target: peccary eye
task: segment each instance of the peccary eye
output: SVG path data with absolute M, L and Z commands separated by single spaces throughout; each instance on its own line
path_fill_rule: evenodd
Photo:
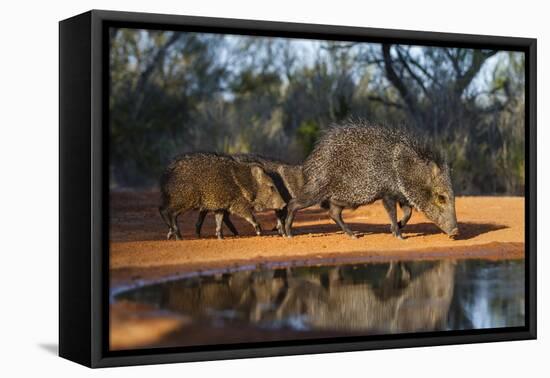
M 437 198 L 439 203 L 444 204 L 446 203 L 447 199 L 444 195 L 438 195 Z

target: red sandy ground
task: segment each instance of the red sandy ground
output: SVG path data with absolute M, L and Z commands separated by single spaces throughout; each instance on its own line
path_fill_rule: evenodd
M 111 194 L 110 267 L 112 285 L 124 284 L 136 279 L 145 280 L 193 270 L 218 269 L 239 265 L 264 264 L 278 262 L 311 264 L 344 261 L 348 259 L 375 260 L 454 258 L 522 258 L 524 254 L 524 199 L 520 197 L 460 197 L 455 200 L 461 236 L 454 240 L 449 238 L 419 212 L 415 212 L 404 230 L 405 241 L 394 238 L 389 231 L 389 220 L 380 202 L 351 211 L 344 211 L 344 220 L 360 237 L 354 240 L 342 233 L 322 208 L 312 208 L 300 211 L 294 223 L 294 238 L 290 239 L 281 237 L 271 230 L 275 224 L 274 212 L 259 213 L 257 217 L 264 230 L 265 236 L 256 236 L 252 227 L 239 217 L 232 216 L 233 222 L 241 235 L 234 238 L 224 227 L 225 240 L 215 239 L 213 214 L 208 215 L 203 226 L 202 238 L 197 239 L 194 234 L 194 225 L 197 218 L 197 212 L 191 212 L 180 216 L 179 223 L 184 240 L 178 241 L 166 241 L 167 227 L 158 214 L 159 193 L 155 192 L 119 192 Z
M 361 236 L 355 240 L 342 233 L 321 208 L 311 208 L 299 212 L 294 224 L 295 237 L 291 239 L 281 237 L 271 230 L 275 224 L 274 212 L 257 213 L 258 220 L 266 231 L 264 236 L 256 236 L 251 226 L 238 217 L 231 217 L 241 236 L 234 237 L 225 229 L 225 240 L 217 240 L 214 235 L 214 220 L 210 213 L 203 226 L 203 238 L 197 239 L 194 234 L 194 226 L 197 216 L 196 212 L 181 215 L 179 222 L 184 241 L 166 241 L 167 227 L 158 215 L 159 192 L 119 192 L 111 194 L 110 259 L 110 280 L 112 289 L 135 282 L 146 282 L 185 272 L 279 263 L 292 264 L 332 264 L 348 261 L 377 261 L 452 258 L 484 258 L 495 259 L 524 257 L 524 199 L 520 197 L 461 197 L 456 200 L 457 217 L 459 221 L 460 235 L 456 240 L 450 239 L 420 213 L 415 212 L 403 234 L 406 240 L 399 240 L 390 235 L 388 218 L 381 204 L 377 203 L 344 213 L 344 221 Z M 189 318 L 174 314 L 160 313 L 155 309 L 143 304 L 125 301 L 112 304 L 110 310 L 110 343 L 113 350 L 182 343 L 175 335 L 185 331 L 185 340 L 192 345 L 209 334 L 214 339 L 232 343 L 242 337 L 242 330 L 233 335 L 226 329 L 218 330 L 198 325 L 187 327 L 191 322 Z M 286 336 L 250 328 L 246 330 L 248 341 L 262 341 Z

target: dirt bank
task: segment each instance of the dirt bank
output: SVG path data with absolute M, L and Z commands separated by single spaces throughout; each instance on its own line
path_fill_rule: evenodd
M 276 221 L 272 212 L 258 214 L 258 220 L 265 231 L 265 236 L 256 237 L 251 226 L 238 217 L 231 217 L 241 235 L 237 237 L 230 236 L 228 229 L 224 231 L 227 236 L 224 240 L 217 240 L 214 236 L 214 217 L 210 213 L 203 226 L 203 238 L 197 239 L 194 234 L 194 226 L 197 216 L 195 212 L 182 215 L 179 220 L 184 240 L 180 241 L 165 241 L 167 230 L 158 213 L 158 192 L 119 192 L 111 194 L 111 243 L 110 256 L 111 284 L 115 286 L 137 280 L 148 280 L 192 270 L 213 269 L 246 265 L 281 263 L 329 263 L 349 259 L 376 260 L 444 258 L 522 258 L 524 254 L 524 199 L 520 197 L 459 197 L 456 202 L 458 220 L 461 234 L 456 240 L 450 239 L 420 213 L 416 212 L 404 230 L 405 240 L 398 240 L 390 235 L 388 218 L 380 202 L 351 211 L 344 211 L 344 219 L 359 236 L 355 241 L 343 234 L 322 208 L 311 208 L 299 212 L 295 222 L 295 237 L 291 239 L 279 237 L 272 229 Z

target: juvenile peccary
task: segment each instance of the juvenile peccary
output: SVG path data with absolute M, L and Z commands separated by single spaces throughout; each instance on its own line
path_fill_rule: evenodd
M 261 234 L 261 229 L 252 212 L 273 209 L 281 209 L 286 205 L 277 190 L 272 180 L 266 173 L 262 167 L 256 164 L 247 164 L 238 162 L 229 156 L 211 153 L 194 153 L 181 156 L 170 164 L 161 178 L 161 188 L 162 202 L 159 208 L 160 214 L 169 228 L 168 239 L 173 236 L 178 240 L 182 238 L 177 224 L 177 216 L 189 210 L 211 211 L 215 213 L 217 238 L 222 238 L 222 222 L 225 214 L 230 213 L 240 216 L 252 224 L 257 234 Z M 236 230 L 230 228 L 235 234 Z
M 305 184 L 302 192 L 288 204 L 288 215 L 285 223 L 287 236 L 291 236 L 291 227 L 296 211 L 313 205 L 322 201 L 330 201 L 329 215 L 348 236 L 356 237 L 343 221 L 341 214 L 343 208 L 355 208 L 381 199 L 391 221 L 391 230 L 394 236 L 401 238 L 401 229 L 409 218 L 411 206 L 422 212 L 449 236 L 458 235 L 458 230 L 455 209 L 455 200 L 448 167 L 440 155 L 406 131 L 370 125 L 362 122 L 356 123 L 351 122 L 339 127 L 333 127 L 322 137 L 304 163 Z M 398 223 L 396 217 L 396 202 L 404 208 L 405 215 L 403 220 Z
M 276 160 L 265 157 L 255 154 L 235 154 L 231 156 L 237 161 L 246 164 L 257 164 L 261 166 L 271 178 L 286 205 L 293 197 L 294 199 L 303 186 L 304 179 L 301 165 L 292 165 Z M 280 235 L 284 235 L 284 223 L 287 215 L 286 206 L 284 208 L 275 210 L 277 221 L 276 228 Z M 204 210 L 199 213 L 198 219 L 196 225 L 196 233 L 200 238 L 200 232 L 203 222 L 208 211 Z M 234 226 L 229 218 L 228 214 L 225 214 L 223 220 L 229 229 L 235 234 L 236 231 Z

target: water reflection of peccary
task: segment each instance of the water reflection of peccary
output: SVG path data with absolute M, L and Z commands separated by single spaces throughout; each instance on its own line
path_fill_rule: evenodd
M 453 295 L 455 278 L 455 264 L 449 260 L 417 266 L 399 262 L 390 264 L 370 264 L 363 268 L 349 269 L 338 267 L 328 267 L 322 271 L 305 268 L 301 270 L 257 271 L 234 272 L 228 277 L 216 280 L 211 277 L 197 278 L 197 286 L 186 283 L 169 283 L 162 306 L 172 311 L 181 312 L 202 320 L 214 314 L 233 317 L 255 324 L 285 324 L 288 320 L 302 319 L 306 327 L 317 329 L 387 333 L 440 330 L 445 328 Z
M 213 312 L 228 313 L 235 312 L 235 315 L 244 320 L 256 323 L 262 320 L 264 313 L 280 302 L 281 293 L 285 293 L 284 289 L 286 282 L 285 277 L 275 276 L 273 271 L 243 271 L 233 273 L 228 277 L 216 280 L 211 277 L 203 277 L 197 278 L 194 286 L 187 283 L 182 284 L 177 282 L 167 284 L 161 305 L 172 311 L 181 312 L 202 320 Z
M 252 211 L 262 211 L 270 209 L 282 209 L 286 204 L 277 190 L 273 181 L 260 165 L 240 163 L 229 156 L 210 153 L 194 153 L 181 156 L 170 164 L 161 178 L 161 190 L 162 202 L 159 208 L 160 214 L 169 228 L 168 239 L 173 236 L 178 240 L 182 238 L 177 224 L 178 215 L 189 210 L 214 211 L 216 220 L 216 234 L 218 238 L 222 238 L 222 222 L 225 213 L 237 214 L 253 225 L 258 236 L 262 231 L 254 216 Z
M 253 164 L 257 164 L 261 166 L 272 179 L 285 203 L 287 203 L 296 196 L 303 186 L 304 182 L 302 170 L 302 167 L 298 165 L 293 165 L 254 154 L 236 154 L 231 156 L 236 160 L 242 163 Z M 275 210 L 277 220 L 277 224 L 276 228 L 280 235 L 284 235 L 284 222 L 287 215 L 286 206 L 282 209 Z M 208 211 L 200 211 L 196 226 L 196 230 L 197 236 L 200 236 L 200 232 L 203 222 Z M 227 214 L 224 219 L 224 223 L 231 229 L 235 229 Z
M 290 280 L 286 296 L 274 314 L 266 314 L 265 321 L 269 315 L 277 319 L 283 319 L 292 316 L 301 316 L 306 318 L 309 325 L 318 329 L 362 330 L 387 333 L 440 330 L 445 328 L 449 309 L 453 295 L 455 263 L 448 261 L 441 261 L 429 268 L 414 274 L 390 266 L 385 278 L 375 283 L 350 283 L 336 271 L 330 272 L 331 280 L 323 295 L 318 295 L 321 284 L 315 285 L 309 280 L 305 282 L 299 279 Z
M 411 206 L 421 211 L 440 228 L 450 236 L 458 235 L 454 196 L 448 166 L 441 157 L 426 144 L 422 143 L 406 131 L 368 125 L 361 123 L 350 123 L 339 127 L 333 127 L 319 141 L 304 163 L 305 186 L 299 195 L 288 204 L 288 214 L 285 224 L 287 236 L 291 236 L 291 227 L 296 211 L 324 201 L 329 201 L 330 205 L 329 215 L 349 236 L 355 237 L 353 233 L 343 221 L 341 215 L 343 208 L 355 208 L 381 199 L 391 221 L 391 230 L 394 236 L 401 238 L 402 223 L 397 223 L 396 204 L 400 203 L 404 208 L 406 221 L 410 215 Z

